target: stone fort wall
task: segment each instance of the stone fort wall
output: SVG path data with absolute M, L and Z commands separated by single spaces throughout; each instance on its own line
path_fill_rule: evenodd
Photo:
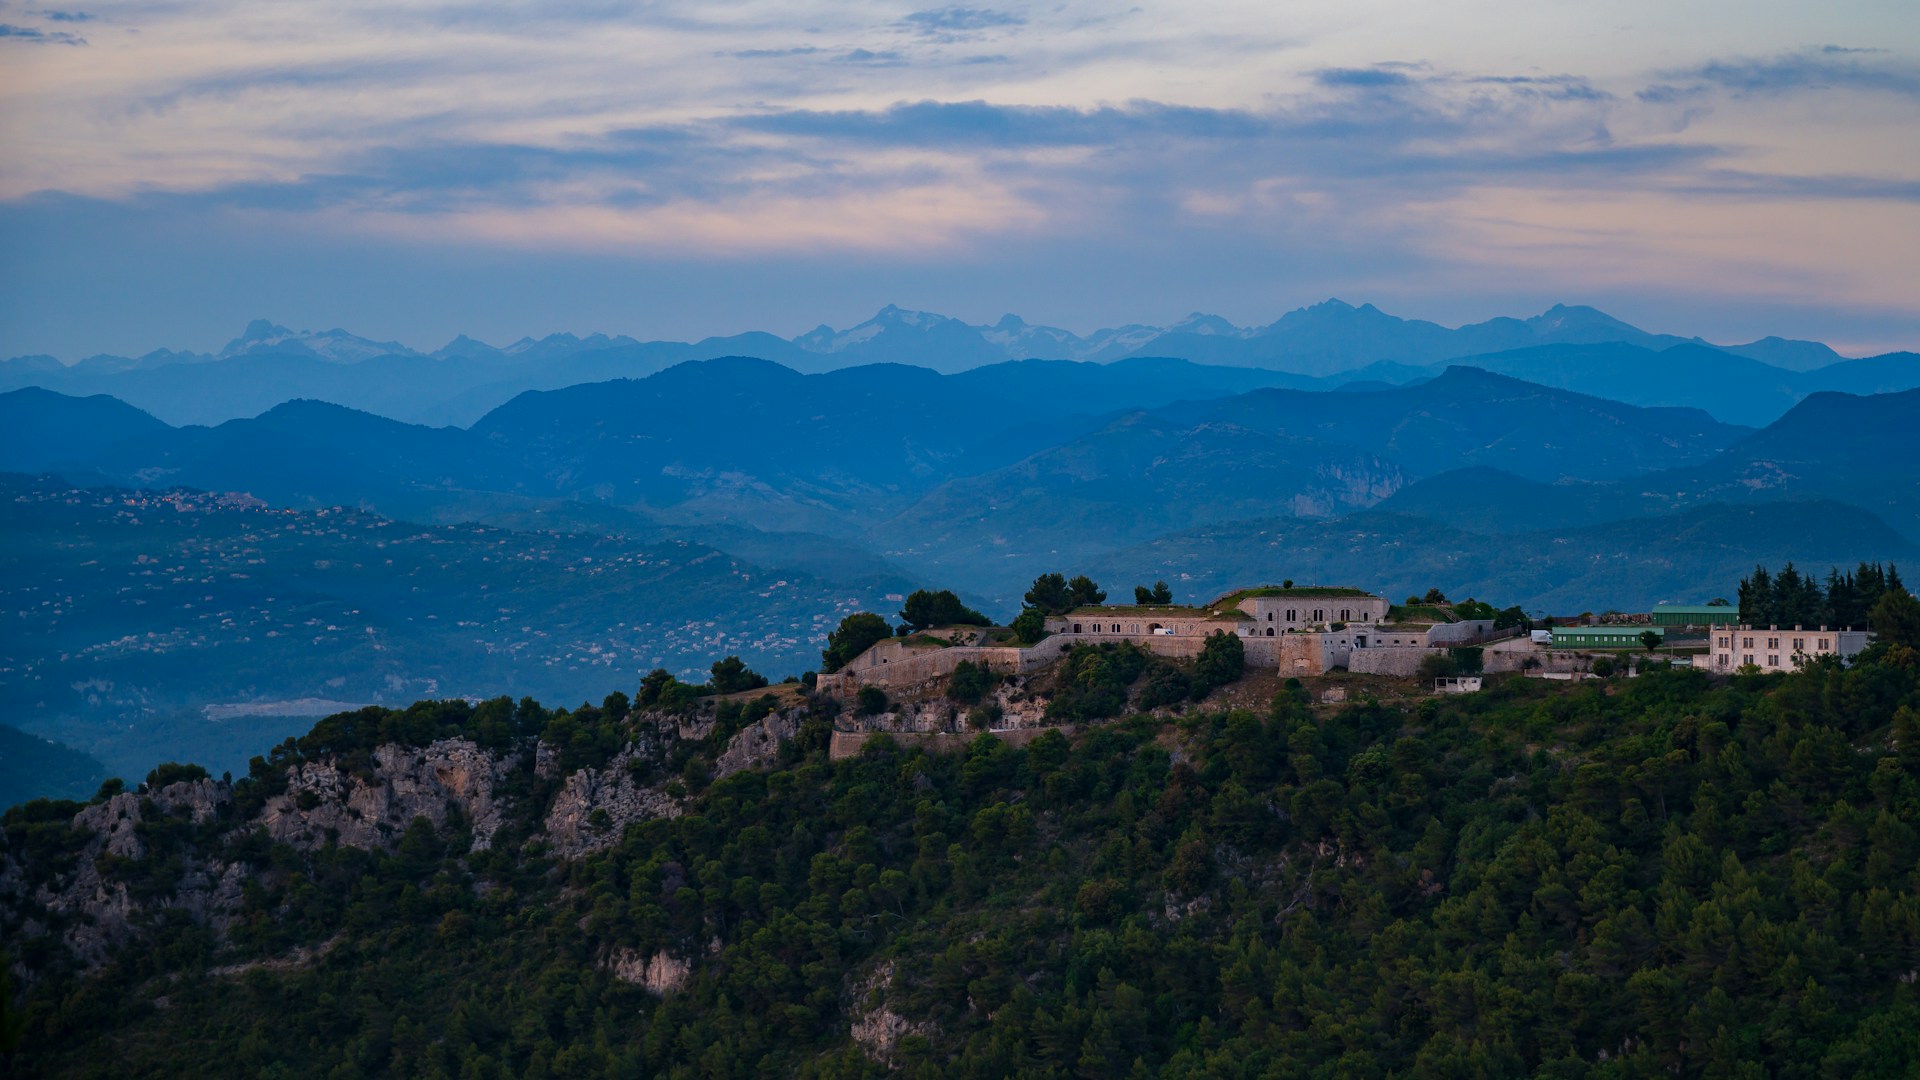
M 1420 663 L 1429 655 L 1442 654 L 1447 650 L 1422 647 L 1403 647 L 1388 646 L 1353 651 L 1347 666 L 1350 672 L 1384 676 L 1411 677 L 1417 674 Z
M 839 672 L 818 676 L 818 689 L 826 693 L 853 694 L 860 686 L 871 685 L 894 688 L 908 687 L 949 676 L 963 660 L 1003 674 L 1028 674 L 1056 660 L 1071 642 L 1049 638 L 1028 649 L 1012 646 L 953 646 L 945 648 L 907 649 L 892 641 L 879 643 Z

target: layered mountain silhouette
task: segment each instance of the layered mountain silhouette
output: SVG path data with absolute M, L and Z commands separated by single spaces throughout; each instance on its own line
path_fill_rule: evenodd
M 1038 569 L 1081 564 L 1238 522 L 1335 521 L 1371 511 L 1485 537 L 1590 529 L 1727 508 L 1828 501 L 1882 522 L 1859 535 L 1920 537 L 1920 390 L 1870 396 L 1817 392 L 1762 429 L 1725 424 L 1694 408 L 1634 405 L 1456 364 L 1415 385 L 1366 384 L 1315 390 L 1254 385 L 1258 373 L 1168 360 L 1002 363 L 948 375 L 905 365 L 875 365 L 809 374 L 756 358 L 725 358 L 680 364 L 654 375 L 521 394 L 468 427 L 413 425 L 318 401 L 294 401 L 221 425 L 172 427 L 112 399 L 69 397 L 38 389 L 0 394 L 0 428 L 62 434 L 0 444 L 0 470 L 55 472 L 78 483 L 239 491 L 288 507 L 354 506 L 421 521 L 479 520 L 510 526 L 695 539 L 775 565 L 845 568 L 864 579 L 919 574 L 1004 602 Z M 1670 549 L 1674 535 L 1654 527 L 1645 542 Z
M 1105 364 L 1139 358 L 1180 358 L 1200 367 L 1242 370 L 1252 384 L 1327 389 L 1354 382 L 1403 384 L 1420 381 L 1459 361 L 1533 381 L 1640 404 L 1683 405 L 1706 409 L 1723 421 L 1761 425 L 1816 391 L 1879 392 L 1920 386 L 1920 358 L 1904 353 L 1847 362 L 1822 343 L 1768 338 L 1734 346 L 1647 332 L 1590 307 L 1559 305 L 1531 318 L 1499 318 L 1458 327 L 1400 318 L 1373 307 L 1330 300 L 1288 313 L 1270 324 L 1242 327 L 1214 314 L 1196 313 L 1169 325 L 1128 324 L 1082 335 L 1008 315 L 989 325 L 890 306 L 846 330 L 824 325 L 790 339 L 759 331 L 692 342 L 640 341 L 623 335 L 558 333 L 497 346 L 462 335 L 430 353 L 336 329 L 297 331 L 261 318 L 215 353 L 157 350 L 138 357 L 95 356 L 67 366 L 41 355 L 0 362 L 0 389 L 39 386 L 77 395 L 108 393 L 174 424 L 211 424 L 258 414 L 292 397 L 323 400 L 411 422 L 467 425 L 523 392 L 652 374 L 686 361 L 746 355 L 807 373 L 893 362 L 949 374 L 1028 358 Z

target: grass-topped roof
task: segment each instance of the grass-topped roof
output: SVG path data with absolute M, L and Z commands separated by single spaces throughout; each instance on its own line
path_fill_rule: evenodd
M 1268 585 L 1237 590 L 1219 598 L 1210 607 L 1214 608 L 1233 607 L 1245 600 L 1256 598 L 1288 598 L 1311 599 L 1336 598 L 1374 598 L 1374 594 L 1356 588 L 1342 587 L 1290 587 Z
M 1182 605 L 1130 605 L 1100 605 L 1076 608 L 1066 613 L 1067 617 L 1093 617 L 1107 615 L 1150 618 L 1194 618 L 1199 619 L 1219 617 L 1218 613 L 1208 609 Z
M 1269 585 L 1242 589 L 1227 594 L 1202 607 L 1179 605 L 1101 605 L 1077 608 L 1066 613 L 1066 617 L 1094 618 L 1101 616 L 1151 617 L 1224 620 L 1245 620 L 1250 617 L 1236 607 L 1244 599 L 1266 597 L 1310 599 L 1366 598 L 1377 599 L 1374 595 L 1359 589 L 1342 587 L 1290 587 Z

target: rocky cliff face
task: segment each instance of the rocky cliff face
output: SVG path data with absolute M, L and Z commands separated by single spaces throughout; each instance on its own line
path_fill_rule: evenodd
M 554 797 L 544 818 L 545 835 L 553 853 L 571 859 L 615 843 L 629 824 L 647 819 L 679 816 L 680 803 L 665 793 L 663 786 L 643 787 L 636 783 L 632 772 L 637 754 L 631 746 L 602 769 L 581 769 L 567 777 L 560 792 Z
M 487 851 L 502 822 L 502 806 L 496 792 L 520 756 L 495 757 L 466 739 L 440 741 L 421 748 L 384 745 L 374 753 L 371 775 L 347 775 L 334 762 L 309 762 L 290 768 L 287 792 L 269 800 L 258 821 L 273 840 L 309 851 L 331 840 L 352 848 L 388 848 L 416 817 L 426 817 L 437 829 L 447 828 L 450 809 L 457 809 L 472 829 L 471 851 Z
M 71 827 L 85 837 L 67 875 L 23 889 L 27 867 L 9 857 L 0 868 L 0 896 L 11 913 L 30 907 L 35 917 L 24 918 L 19 931 L 31 935 L 47 932 L 57 924 L 62 942 L 86 967 L 98 966 L 113 949 L 136 936 L 141 915 L 154 906 L 176 910 L 224 932 L 241 897 L 245 873 L 241 868 L 217 859 L 184 858 L 171 894 L 157 900 L 137 895 L 120 869 L 149 855 L 144 827 L 172 818 L 200 827 L 216 821 L 232 800 L 230 785 L 208 779 L 171 784 L 145 796 L 124 792 L 76 813 Z
M 331 845 L 392 851 L 415 820 L 424 819 L 443 836 L 470 835 L 469 853 L 493 848 L 512 821 L 515 844 L 542 845 L 555 856 L 572 859 L 615 843 L 631 823 L 680 814 L 681 800 L 668 792 L 674 780 L 661 770 L 676 743 L 711 736 L 712 718 L 635 717 L 633 740 L 606 764 L 561 775 L 562 753 L 538 741 L 505 753 L 490 752 L 467 738 L 443 739 L 424 746 L 382 745 L 350 766 L 333 757 L 302 761 L 286 769 L 283 788 L 242 812 L 230 783 L 208 779 L 175 783 L 151 792 L 122 792 L 81 808 L 67 821 L 39 821 L 30 837 L 25 829 L 0 831 L 0 939 L 56 937 L 83 967 L 97 968 L 155 918 L 178 912 L 223 936 L 239 913 L 249 880 L 266 873 L 256 836 L 303 853 Z M 776 761 L 781 740 L 796 734 L 807 710 L 800 708 L 767 716 L 737 733 L 714 758 L 715 778 Z M 685 980 L 687 961 L 664 957 L 624 961 L 620 971 L 662 992 Z

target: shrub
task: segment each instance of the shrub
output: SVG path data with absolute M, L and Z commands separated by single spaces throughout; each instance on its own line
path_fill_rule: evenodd
M 1040 608 L 1030 606 L 1024 608 L 1016 618 L 1011 622 L 1010 627 L 1019 643 L 1029 645 L 1036 643 L 1046 637 L 1045 622 L 1046 613 Z
M 145 785 L 146 790 L 155 791 L 177 782 L 192 782 L 208 778 L 210 774 L 205 768 L 196 764 L 186 764 L 167 762 L 158 766 L 148 774 Z
M 1215 631 L 1209 635 L 1196 662 L 1194 680 L 1194 694 L 1199 697 L 1210 691 L 1238 680 L 1245 671 L 1245 648 L 1239 636 L 1222 631 Z
M 998 679 L 990 668 L 963 660 L 958 663 L 950 678 L 946 696 L 961 704 L 976 704 L 996 685 Z
M 882 689 L 876 686 L 865 686 L 860 689 L 857 695 L 857 710 L 860 715 L 873 715 L 886 712 L 890 704 L 888 697 Z
M 1460 661 L 1449 653 L 1432 653 L 1422 659 L 1417 669 L 1417 677 L 1424 682 L 1430 682 L 1436 679 L 1458 676 L 1461 671 Z
M 1118 715 L 1126 705 L 1127 689 L 1148 665 L 1148 654 L 1130 643 L 1075 646 L 1063 658 L 1058 670 L 1059 690 L 1048 706 L 1047 716 L 1067 720 L 1092 720 Z
M 1139 708 L 1149 710 L 1186 701 L 1192 695 L 1193 685 L 1192 680 L 1178 668 L 1164 661 L 1156 661 L 1148 666 L 1137 702 Z

